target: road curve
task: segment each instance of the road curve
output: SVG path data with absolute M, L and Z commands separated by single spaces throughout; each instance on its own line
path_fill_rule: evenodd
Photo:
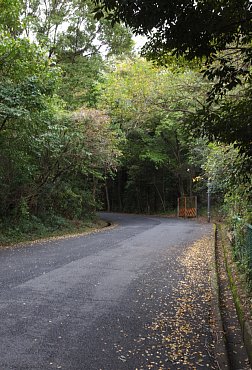
M 117 224 L 115 228 L 83 236 L 34 244 L 0 251 L 0 370 L 64 369 L 69 370 L 107 370 L 160 368 L 167 369 L 181 369 L 172 362 L 166 365 L 147 367 L 145 345 L 141 344 L 141 351 L 133 348 L 141 336 L 146 325 L 151 322 L 155 311 L 162 310 L 163 295 L 169 294 L 181 278 L 181 272 L 177 261 L 189 245 L 211 231 L 211 227 L 206 224 L 200 224 L 195 221 L 142 216 L 102 213 L 102 218 Z M 158 290 L 162 300 L 157 302 L 152 293 Z M 172 314 L 174 301 L 165 302 Z M 166 359 L 161 358 L 160 363 Z

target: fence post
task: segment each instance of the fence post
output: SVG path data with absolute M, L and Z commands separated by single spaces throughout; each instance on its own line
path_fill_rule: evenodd
M 211 203 L 210 205 L 211 200 L 210 191 L 210 180 L 208 180 L 207 187 L 207 209 L 208 223 L 210 223 L 211 217 L 210 211 Z

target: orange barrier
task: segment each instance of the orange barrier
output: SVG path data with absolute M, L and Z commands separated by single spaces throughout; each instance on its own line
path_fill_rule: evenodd
M 197 217 L 197 213 L 196 208 L 190 208 L 184 209 L 186 208 L 181 208 L 179 211 L 179 217 Z
M 181 217 L 185 217 L 192 218 L 197 217 L 197 197 L 195 196 L 191 196 L 193 197 L 184 197 L 178 198 L 178 216 Z

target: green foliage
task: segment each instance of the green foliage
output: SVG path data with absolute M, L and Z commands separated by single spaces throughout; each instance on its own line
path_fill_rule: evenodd
M 223 100 L 210 105 L 204 104 L 201 109 L 199 109 L 191 115 L 186 123 L 187 129 L 191 131 L 196 136 L 203 136 L 208 137 L 208 139 L 212 141 L 217 140 L 229 144 L 234 143 L 236 147 L 238 147 L 240 151 L 250 157 L 252 153 L 251 135 L 252 131 L 251 120 L 250 121 L 252 104 L 251 97 L 251 84 L 247 84 L 245 87 L 234 90 L 231 94 L 226 96 Z
M 26 242 L 30 240 L 36 240 L 51 237 L 59 237 L 72 234 L 74 235 L 92 231 L 106 226 L 106 224 L 97 220 L 95 217 L 85 217 L 85 220 L 70 220 L 54 214 L 48 214 L 43 219 L 33 216 L 28 220 L 21 220 L 17 223 L 13 223 L 13 219 L 6 219 L 4 223 L 0 223 L 0 246 L 4 246 L 15 243 Z
M 79 108 L 83 106 L 95 107 L 96 105 L 99 94 L 97 90 L 97 83 L 102 80 L 102 71 L 104 68 L 104 63 L 101 56 L 94 56 L 83 58 L 81 55 L 75 58 L 74 63 L 67 61 L 62 61 L 61 65 L 63 72 L 63 77 L 61 87 L 59 91 L 60 96 L 63 98 L 67 105 L 66 108 L 70 110 L 74 110 Z
M 12 34 L 13 36 L 17 34 L 22 30 L 21 25 L 20 19 L 21 7 L 21 2 L 18 0 L 1 0 L 0 3 L 0 32 L 7 32 Z
M 45 125 L 40 116 L 40 121 L 37 121 L 38 126 L 26 127 L 19 136 L 14 139 L 7 140 L 8 130 L 4 130 L 0 136 L 1 152 L 0 172 L 1 180 L 0 190 L 1 218 L 12 217 L 20 222 L 29 221 L 33 215 L 40 217 L 49 213 L 55 214 L 70 219 L 83 218 L 95 212 L 97 203 L 96 194 L 97 183 L 102 180 L 104 172 L 112 171 L 116 168 L 120 152 L 117 148 L 117 137 L 109 128 L 109 122 L 107 117 L 99 112 L 90 110 L 77 112 L 72 116 L 46 113 L 44 118 L 52 120 L 50 124 Z
M 36 0 L 32 0 L 27 3 L 23 3 L 22 15 L 24 19 L 24 32 L 26 36 L 37 40 L 37 42 L 48 50 L 49 59 L 53 62 L 55 59 L 62 70 L 63 77 L 59 91 L 60 96 L 67 102 L 67 109 L 72 110 L 86 106 L 95 107 L 97 99 L 97 94 L 96 87 L 97 81 L 101 80 L 102 74 L 106 66 L 105 58 L 112 57 L 116 55 L 131 54 L 133 45 L 130 31 L 125 26 L 118 24 L 112 28 L 106 20 L 102 19 L 98 21 L 94 19 L 94 5 L 92 1 L 88 0 L 72 0 L 70 1 L 60 0 L 56 2 L 52 0 L 45 0 L 43 3 Z
M 225 216 L 227 222 L 231 225 L 234 217 L 242 217 L 245 222 L 249 222 L 250 218 L 251 210 L 250 206 L 251 202 L 251 174 L 247 170 L 251 159 L 240 153 L 238 149 L 233 145 L 225 145 L 217 142 L 208 144 L 206 141 L 200 140 L 197 145 L 191 146 L 191 162 L 200 169 L 199 176 L 194 179 L 199 184 L 198 189 L 200 192 L 202 185 L 202 190 L 206 191 L 206 184 L 208 181 L 212 198 L 217 202 L 218 207 L 222 209 L 222 212 Z
M 24 17 L 25 31 L 27 36 L 34 34 L 41 45 L 45 45 L 49 50 L 49 56 L 56 55 L 61 59 L 73 62 L 76 57 L 81 56 L 85 57 L 102 53 L 115 55 L 130 51 L 133 45 L 130 31 L 120 24 L 112 28 L 105 19 L 94 20 L 94 5 L 92 1 L 88 0 L 74 0 L 68 1 L 64 0 L 60 0 L 56 2 L 52 0 L 45 0 L 43 3 L 36 0 L 32 0 L 28 3 L 24 3 L 22 12 Z
M 121 21 L 130 26 L 134 33 L 146 36 L 147 41 L 143 51 L 144 55 L 162 65 L 170 66 L 172 56 L 176 55 L 179 63 L 185 59 L 190 61 L 191 67 L 195 68 L 195 58 L 201 65 L 202 74 L 210 81 L 206 102 L 198 110 L 197 115 L 193 114 L 190 120 L 189 129 L 195 137 L 207 135 L 210 140 L 217 140 L 238 145 L 242 151 L 251 156 L 251 68 L 252 52 L 251 35 L 252 31 L 251 12 L 252 8 L 251 1 L 245 0 L 240 1 L 232 0 L 208 1 L 210 0 L 195 1 L 191 0 L 187 1 L 159 0 L 154 2 L 142 0 L 138 1 L 110 0 L 95 0 L 97 16 L 110 19 L 112 23 Z M 240 85 L 245 89 L 238 98 Z M 227 95 L 229 96 L 222 104 L 221 99 Z M 235 96 L 231 96 L 230 91 Z
M 0 90 L 0 173 L 1 179 L 0 192 L 1 216 L 11 215 L 18 218 L 24 216 L 24 206 L 26 202 L 25 198 L 26 188 L 33 180 L 36 170 L 36 166 L 32 155 L 33 141 L 46 127 L 46 123 L 44 119 L 49 116 L 48 107 L 54 93 L 59 75 L 58 69 L 50 66 L 48 59 L 43 51 L 37 46 L 24 39 L 14 38 L 9 34 L 3 32 L 1 36 L 0 58 L 2 61 L 0 72 L 1 77 Z
M 177 68 L 173 65 L 168 69 L 158 67 L 141 58 L 139 59 L 129 59 L 113 64 L 111 72 L 104 75 L 104 81 L 100 87 L 101 91 L 100 106 L 108 111 L 114 125 L 120 128 L 126 138 L 121 147 L 123 153 L 121 173 L 118 174 L 114 182 L 118 182 L 118 187 L 110 185 L 111 197 L 118 199 L 113 201 L 114 207 L 132 211 L 145 212 L 164 210 L 168 208 L 174 207 L 178 194 L 191 193 L 192 188 L 191 184 L 193 168 L 188 164 L 188 143 L 187 138 L 182 129 L 187 116 L 199 106 L 206 90 L 206 85 L 197 72 L 186 69 L 184 65 Z M 121 188 L 121 194 L 114 195 L 117 188 Z M 189 166 L 192 172 L 188 172 Z
M 240 1 L 238 5 L 236 1 L 229 1 L 228 3 L 224 1 L 215 2 L 203 1 L 197 2 L 189 1 L 185 3 L 180 2 L 159 0 L 155 2 L 141 0 L 136 3 L 132 1 L 127 2 L 111 0 L 96 0 L 99 5 L 96 10 L 101 14 L 101 10 L 111 11 L 110 17 L 116 21 L 120 18 L 132 27 L 137 33 L 146 34 L 155 28 L 154 33 L 150 37 L 150 42 L 153 48 L 157 48 L 159 50 L 175 48 L 178 52 L 186 52 L 190 55 L 207 55 L 223 48 L 226 43 L 230 43 L 238 38 L 237 30 L 240 31 L 241 42 L 248 41 L 250 27 L 251 13 L 250 15 L 251 6 L 250 2 L 246 0 Z
M 177 122 L 182 121 L 187 114 L 194 112 L 204 101 L 205 94 L 208 86 L 197 72 L 189 70 L 184 67 L 175 69 L 173 64 L 170 69 L 159 68 L 141 58 L 139 59 L 127 59 L 114 65 L 112 71 L 106 75 L 104 84 L 105 88 L 101 92 L 101 98 L 103 105 L 111 107 L 111 115 L 120 119 L 120 124 L 126 129 L 127 125 L 131 128 L 149 125 L 148 129 L 151 131 L 153 123 L 155 127 L 155 120 L 163 120 L 163 125 L 168 127 L 170 122 L 171 127 L 175 120 Z
M 211 78 L 216 78 L 215 92 L 219 93 L 223 89 L 230 89 L 240 83 L 243 77 L 252 77 L 250 68 L 252 55 L 251 48 L 251 2 L 247 0 L 213 1 L 204 0 L 196 2 L 192 0 L 184 2 L 171 0 L 159 0 L 154 2 L 142 0 L 136 2 L 119 0 L 96 0 L 97 7 L 96 11 L 99 16 L 109 14 L 108 18 L 115 22 L 121 20 L 131 27 L 134 33 L 148 36 L 144 52 L 150 57 L 161 62 L 166 62 L 167 54 L 171 53 L 184 56 L 191 61 L 194 57 L 207 58 L 207 69 L 205 74 Z M 228 52 L 223 55 L 218 54 L 224 50 Z M 238 59 L 242 63 L 237 63 Z
M 59 69 L 51 65 L 45 52 L 38 46 L 25 39 L 14 38 L 5 32 L 0 35 L 1 42 L 0 51 L 0 58 L 2 62 L 0 70 L 1 81 L 0 86 L 0 132 L 7 141 L 15 137 L 33 125 L 35 116 L 40 112 L 46 111 L 50 99 L 53 95 L 56 89 L 59 76 Z
M 97 196 L 105 178 L 116 170 L 121 153 L 117 146 L 121 139 L 117 130 L 111 129 L 109 118 L 103 112 L 93 109 L 87 109 L 86 106 L 95 107 L 98 94 L 97 83 L 102 80 L 102 74 L 106 66 L 104 56 L 130 52 L 132 47 L 131 34 L 124 26 L 118 25 L 112 30 L 104 19 L 98 22 L 93 17 L 93 3 L 88 0 L 57 1 L 47 0 L 42 3 L 36 0 L 25 2 L 10 0 L 0 2 L 0 149 L 0 216 L 1 242 L 37 235 L 43 235 L 54 229 L 72 228 L 70 220 L 92 218 L 99 203 Z M 12 231 L 8 227 L 8 223 L 13 226 Z

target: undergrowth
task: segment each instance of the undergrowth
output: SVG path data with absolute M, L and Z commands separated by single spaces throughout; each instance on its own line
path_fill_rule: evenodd
M 47 215 L 42 218 L 38 218 L 34 216 L 24 219 L 18 219 L 20 220 L 12 219 L 0 220 L 0 247 L 6 246 L 23 242 L 52 237 L 85 232 L 106 226 L 105 222 L 100 220 L 95 216 L 82 220 L 76 219 L 72 220 L 61 217 L 63 216 L 51 215 Z

